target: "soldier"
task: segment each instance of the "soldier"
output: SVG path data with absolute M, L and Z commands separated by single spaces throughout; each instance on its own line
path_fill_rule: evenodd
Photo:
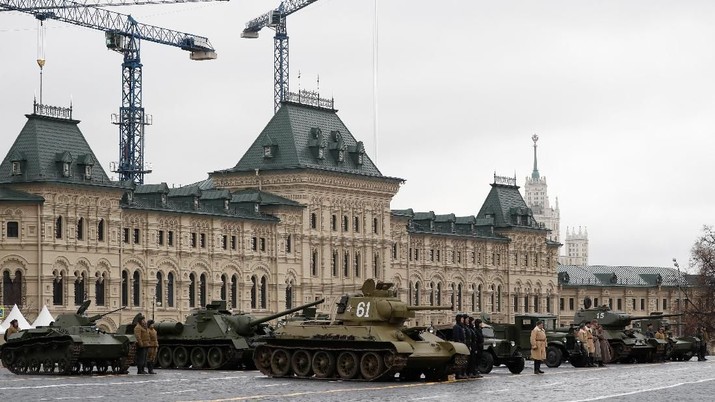
M 19 332 L 19 325 L 17 319 L 14 319 L 10 321 L 10 325 L 7 329 L 4 335 L 4 340 L 7 341 L 10 336 L 15 333 Z
M 655 336 L 656 339 L 666 340 L 665 328 L 661 326 L 656 333 Z
M 544 328 L 544 322 L 539 319 L 531 333 L 530 339 L 531 349 L 531 357 L 534 362 L 534 374 L 543 374 L 544 372 L 540 370 L 541 362 L 546 359 L 546 336 Z
M 478 364 L 483 354 L 484 338 L 481 325 L 482 321 L 479 319 L 474 319 L 474 330 L 475 334 L 473 350 L 475 355 L 475 378 L 483 378 L 478 368 Z
M 155 374 L 154 370 L 153 370 L 157 355 L 158 345 L 157 331 L 154 325 L 154 320 L 150 320 L 147 322 L 148 330 L 149 338 L 150 338 L 148 350 L 147 366 L 149 374 Z
M 452 341 L 457 342 L 466 343 L 466 338 L 465 331 L 463 325 L 463 316 L 461 313 L 456 315 L 455 320 L 455 325 L 453 326 Z M 456 379 L 462 379 L 466 378 L 464 371 L 456 373 Z
M 582 353 L 585 355 L 586 359 L 587 366 L 589 362 L 589 355 L 586 324 L 582 322 L 579 326 L 579 329 L 576 335 L 581 344 Z
M 466 372 L 466 376 L 472 378 L 476 369 L 476 357 L 474 347 L 475 334 L 474 329 L 473 322 L 473 318 L 465 314 L 463 317 L 463 325 L 465 332 L 465 343 L 469 349 L 470 353 L 468 360 L 468 364 Z
M 697 330 L 696 335 L 700 340 L 700 346 L 698 352 L 698 361 L 706 361 L 705 355 L 707 354 L 707 346 L 709 339 L 707 332 L 704 325 L 703 326 L 699 326 Z
M 590 325 L 591 336 L 592 335 L 591 341 L 593 344 L 593 363 L 597 363 L 599 367 L 603 367 L 602 360 L 600 343 L 596 334 L 598 326 L 598 322 L 594 318 Z
M 596 331 L 595 333 L 598 347 L 600 347 L 601 356 L 601 360 L 598 365 L 600 367 L 605 367 L 604 362 L 610 362 L 611 358 L 609 346 L 609 343 L 605 336 L 604 331 L 601 325 L 597 323 Z
M 137 374 L 148 374 L 145 370 L 148 350 L 150 342 L 150 339 L 146 321 L 144 316 L 140 312 L 135 319 L 134 333 L 136 340 L 136 357 L 135 359 L 137 367 Z
M 594 360 L 595 345 L 594 342 L 593 335 L 591 330 L 590 323 L 586 323 L 585 329 L 586 331 L 586 344 L 588 352 L 588 367 L 595 367 Z
M 649 323 L 646 330 L 645 335 L 648 338 L 653 338 L 655 337 L 652 324 Z

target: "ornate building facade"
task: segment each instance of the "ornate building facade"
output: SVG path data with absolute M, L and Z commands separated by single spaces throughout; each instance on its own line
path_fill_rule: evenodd
M 0 272 L 2 276 L 0 299 L 7 307 L 17 303 L 30 319 L 46 304 L 54 314 L 75 311 L 83 300 L 91 299 L 91 313 L 100 313 L 123 306 L 127 308 L 103 318 L 98 325 L 111 331 L 140 311 L 157 319 L 182 320 L 191 310 L 221 298 L 234 310 L 265 315 L 324 297 L 323 312 L 331 313 L 340 295 L 357 291 L 367 277 L 396 283 L 402 299 L 413 305 L 454 306 L 449 311 L 420 311 L 413 324 L 450 323 L 455 311 L 488 313 L 496 321 L 511 321 L 515 312 L 558 312 L 559 289 L 556 272 L 559 243 L 549 239 L 547 227 L 537 222 L 519 192 L 515 178 L 496 177 L 478 214 L 464 217 L 391 209 L 391 201 L 405 180 L 382 175 L 332 108 L 285 102 L 234 167 L 209 173 L 208 180 L 173 189 L 161 184 L 134 185 L 110 180 L 72 117 L 72 110 L 37 105 L 0 165 Z
M 588 232 L 586 228 L 579 227 L 577 232 L 575 228 L 567 228 L 564 244 L 564 255 L 562 255 L 560 259 L 562 264 L 567 265 L 576 265 L 585 266 L 589 264 Z

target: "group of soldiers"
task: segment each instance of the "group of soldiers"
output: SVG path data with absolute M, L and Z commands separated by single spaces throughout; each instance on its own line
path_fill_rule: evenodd
M 453 326 L 452 341 L 464 343 L 470 351 L 467 369 L 456 374 L 456 379 L 475 378 L 481 378 L 482 376 L 478 369 L 478 363 L 483 352 L 484 338 L 481 327 L 482 322 L 479 318 L 475 318 L 465 314 L 456 314 L 455 321 L 455 325 Z
M 139 314 L 135 319 L 134 333 L 136 340 L 136 349 L 135 360 L 137 368 L 137 374 L 156 374 L 154 370 L 154 366 L 156 359 L 158 347 L 158 343 L 157 332 L 154 325 L 154 320 L 147 321 L 143 315 Z
M 604 330 L 598 322 L 597 320 L 591 320 L 593 321 L 580 324 L 577 334 L 578 339 L 586 350 L 587 359 L 586 363 L 588 367 L 605 367 L 604 362 L 609 362 L 611 359 L 608 339 L 604 335 Z

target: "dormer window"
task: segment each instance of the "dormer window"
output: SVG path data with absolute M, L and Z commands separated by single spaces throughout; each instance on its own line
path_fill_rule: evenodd
M 166 206 L 167 202 L 167 196 L 166 194 L 162 194 L 161 196 L 161 200 L 162 206 Z
M 88 165 L 85 165 L 84 173 L 85 179 L 89 180 L 90 179 L 92 178 L 92 166 Z
M 70 163 L 68 162 L 63 162 L 62 165 L 62 176 L 65 177 L 70 177 Z
M 198 197 L 194 197 L 194 209 L 197 210 L 199 209 L 199 199 Z
M 12 172 L 11 172 L 13 176 L 22 174 L 21 163 L 20 161 L 13 161 L 12 164 Z
M 344 161 L 344 157 L 345 151 L 341 149 L 341 150 L 338 151 L 338 162 L 342 162 Z
M 318 148 L 318 159 L 325 159 L 325 149 L 323 147 L 319 147 L 321 148 Z
M 259 213 L 259 204 L 255 203 L 257 204 L 254 204 L 254 209 L 255 213 Z
M 264 152 L 263 153 L 264 158 L 272 158 L 273 156 L 272 147 L 269 145 L 267 145 L 263 147 Z
M 362 154 L 358 154 L 357 163 L 358 165 L 362 165 L 364 162 L 364 155 Z
M 224 200 L 224 208 L 227 212 L 229 210 L 229 206 L 230 204 L 228 199 Z

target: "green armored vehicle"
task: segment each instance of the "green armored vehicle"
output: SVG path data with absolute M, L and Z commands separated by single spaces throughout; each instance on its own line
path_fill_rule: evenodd
M 445 341 L 430 332 L 424 327 L 404 327 L 405 322 L 415 316 L 415 310 L 444 310 L 452 307 L 409 306 L 398 298 L 392 283 L 377 283 L 369 278 L 362 286 L 361 293 L 342 296 L 338 304 L 336 315 L 331 322 L 317 321 L 289 321 L 264 340 L 265 344 L 257 347 L 253 357 L 256 367 L 263 373 L 272 377 L 290 377 L 368 381 L 394 379 L 398 373 L 404 380 L 417 380 L 424 374 L 428 380 L 444 380 L 451 374 L 466 369 L 469 352 L 465 344 Z
M 126 373 L 129 367 L 133 363 L 135 350 L 135 339 L 133 335 L 112 334 L 101 331 L 95 324 L 97 320 L 120 309 L 88 317 L 84 315 L 91 302 L 87 300 L 79 308 L 75 314 L 62 314 L 49 326 L 23 330 L 9 337 L 6 343 L 0 347 L 3 365 L 15 374 L 85 374 Z
M 700 339 L 693 336 L 673 337 L 671 330 L 676 324 L 670 322 L 663 314 L 656 313 L 652 313 L 648 318 L 634 320 L 633 327 L 639 330 L 644 335 L 649 324 L 652 325 L 653 330 L 656 331 L 661 327 L 665 328 L 666 338 L 668 344 L 666 348 L 666 358 L 675 361 L 687 361 L 697 354 L 700 346 Z M 667 316 L 679 316 L 677 314 Z
M 633 316 L 625 312 L 613 311 L 607 306 L 603 306 L 578 310 L 575 314 L 573 323 L 578 324 L 597 320 L 603 329 L 604 336 L 608 340 L 611 350 L 611 362 L 619 362 L 626 363 L 635 362 L 644 363 L 657 361 L 665 359 L 668 345 L 668 341 L 647 337 L 638 330 L 625 328 L 635 320 L 646 319 L 651 316 Z M 659 317 L 669 317 L 674 315 L 670 314 Z
M 159 346 L 157 357 L 160 368 L 185 368 L 190 367 L 194 369 L 254 369 L 252 355 L 256 344 L 255 339 L 260 336 L 269 334 L 271 330 L 266 322 L 324 302 L 320 300 L 259 319 L 247 314 L 232 314 L 227 310 L 225 301 L 215 301 L 189 315 L 184 323 L 176 322 L 161 322 L 155 325 Z
M 515 342 L 520 351 L 526 358 L 530 358 L 531 354 L 531 344 L 530 342 L 531 332 L 535 327 L 538 321 L 544 321 L 544 328 L 546 332 L 547 339 L 546 360 L 545 362 L 548 367 L 559 367 L 563 362 L 568 361 L 575 367 L 582 367 L 586 365 L 586 358 L 580 344 L 572 334 L 556 327 L 557 317 L 550 314 L 545 314 L 529 313 L 529 314 L 516 314 L 514 324 L 493 323 L 494 330 L 497 337 L 506 339 Z

